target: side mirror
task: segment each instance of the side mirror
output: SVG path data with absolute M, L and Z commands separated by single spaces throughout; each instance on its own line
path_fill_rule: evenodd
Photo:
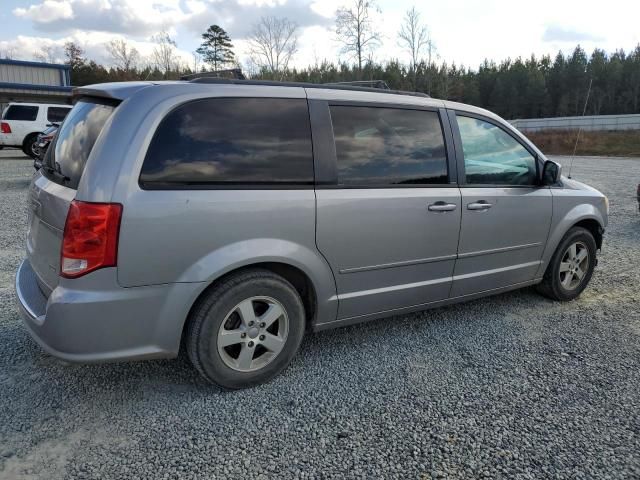
M 541 183 L 546 186 L 553 185 L 557 184 L 560 181 L 562 168 L 560 164 L 549 160 L 545 161 L 543 168 Z

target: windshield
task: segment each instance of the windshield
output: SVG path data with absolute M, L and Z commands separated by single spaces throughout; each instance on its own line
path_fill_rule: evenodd
M 96 141 L 106 122 L 116 108 L 114 106 L 84 101 L 79 101 L 73 108 L 61 126 L 56 139 L 54 147 L 49 149 L 50 154 L 46 156 L 43 168 L 45 176 L 56 183 L 75 189 L 77 188 L 87 160 Z

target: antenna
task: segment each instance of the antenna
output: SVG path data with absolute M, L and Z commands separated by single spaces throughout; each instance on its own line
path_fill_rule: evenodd
M 568 177 L 569 179 L 573 178 L 571 176 L 572 167 L 577 148 L 577 146 L 582 130 L 582 126 L 580 126 L 578 132 L 575 143 L 572 156 L 570 162 Z M 592 86 L 592 79 L 591 77 L 586 98 L 583 110 L 582 117 L 586 116 L 585 115 L 591 88 Z

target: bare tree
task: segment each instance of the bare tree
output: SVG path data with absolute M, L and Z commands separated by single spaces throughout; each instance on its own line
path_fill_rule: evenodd
M 192 52 L 193 66 L 193 72 L 196 73 L 199 71 L 198 68 L 202 61 L 202 56 L 199 54 L 197 50 Z
M 177 44 L 169 35 L 165 30 L 155 35 L 151 39 L 157 44 L 152 53 L 153 60 L 158 69 L 164 73 L 165 78 L 167 78 L 169 73 L 175 67 L 177 60 L 176 54 L 175 52 Z
M 135 69 L 140 59 L 139 51 L 134 47 L 130 46 L 124 39 L 115 39 L 105 44 L 105 46 L 108 53 L 114 66 L 126 72 L 129 72 Z
M 266 69 L 273 74 L 280 74 L 280 79 L 282 79 L 292 58 L 298 52 L 298 25 L 286 18 L 268 17 L 262 17 L 259 23 L 253 26 L 253 30 L 249 37 L 249 50 L 251 61 L 261 69 Z
M 66 63 L 71 67 L 72 71 L 76 70 L 86 63 L 86 59 L 84 56 L 85 52 L 79 44 L 69 41 L 64 44 L 64 50 L 66 59 Z
M 424 47 L 430 43 L 429 33 L 427 27 L 421 23 L 420 14 L 414 6 L 406 12 L 400 31 L 398 35 L 400 45 L 408 51 L 411 57 L 411 66 L 414 70 L 414 77 L 416 67 L 420 54 Z
M 379 46 L 381 41 L 379 32 L 375 30 L 371 16 L 371 9 L 376 9 L 377 7 L 373 0 L 353 0 L 351 8 L 341 8 L 336 11 L 336 33 L 339 40 L 343 45 L 340 53 L 347 53 L 352 55 L 357 59 L 359 72 L 362 70 L 362 63 L 367 51 L 371 51 L 375 48 Z
M 56 59 L 56 53 L 55 55 L 56 50 L 53 45 L 45 45 L 41 46 L 39 51 L 34 52 L 33 56 L 37 61 L 49 63 L 55 63 Z
M 11 47 L 8 47 L 3 50 L 0 50 L 0 58 L 7 59 L 14 59 L 15 55 L 15 48 Z

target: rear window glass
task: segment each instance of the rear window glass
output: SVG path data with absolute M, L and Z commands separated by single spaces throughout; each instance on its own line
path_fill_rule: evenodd
M 47 113 L 47 120 L 50 122 L 62 122 L 68 114 L 70 110 L 69 108 L 59 107 L 49 107 Z
M 189 102 L 177 107 L 162 120 L 150 144 L 140 175 L 140 183 L 143 188 L 178 188 L 186 186 L 231 185 L 272 185 L 291 184 L 304 185 L 313 183 L 313 165 L 310 126 L 306 99 L 250 98 L 213 98 Z
M 7 120 L 22 121 L 35 121 L 37 117 L 39 106 L 15 105 L 11 105 L 5 112 L 3 119 Z
M 72 109 L 59 130 L 53 149 L 48 150 L 43 169 L 48 178 L 62 185 L 76 189 L 80 180 L 87 160 L 97 138 L 115 108 L 114 106 L 82 101 L 79 101 Z

